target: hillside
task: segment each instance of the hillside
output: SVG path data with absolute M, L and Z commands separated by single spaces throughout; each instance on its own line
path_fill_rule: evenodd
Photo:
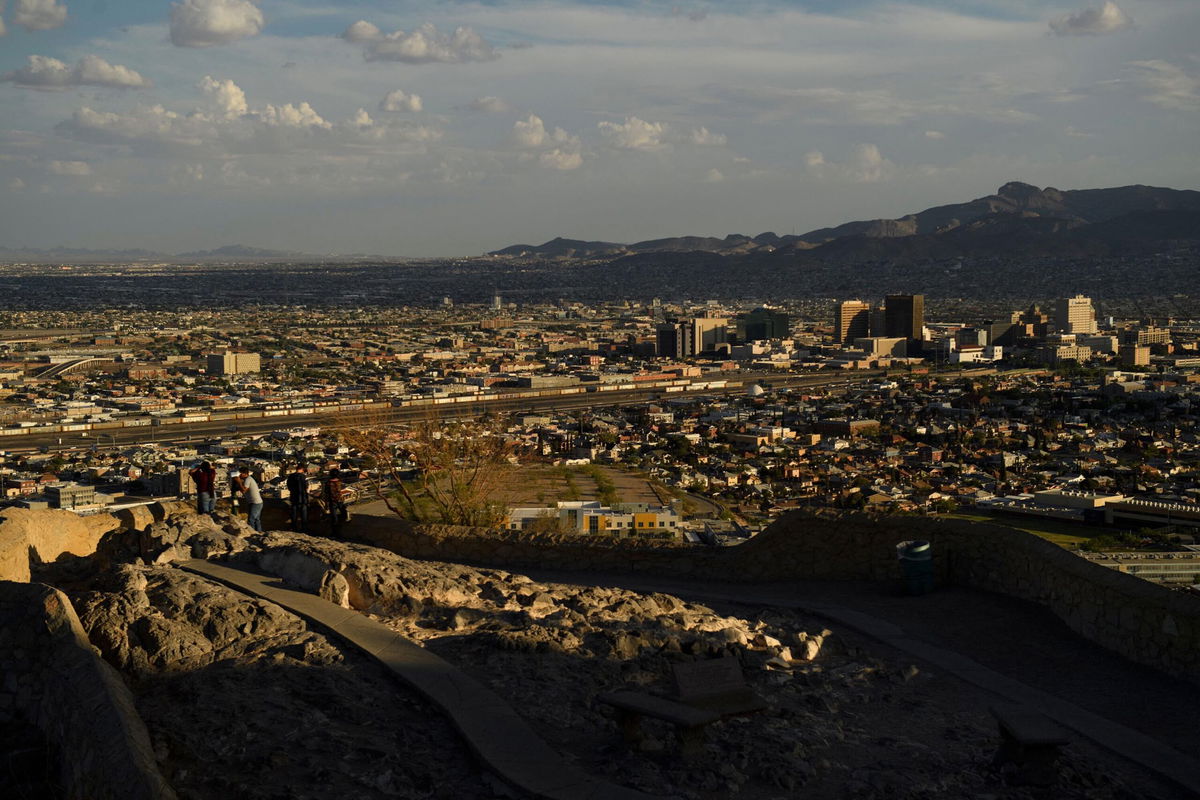
M 704 252 L 727 256 L 739 256 L 783 252 L 804 253 L 807 260 L 939 259 L 1002 254 L 1114 255 L 1159 246 L 1160 242 L 1200 239 L 1200 192 L 1137 185 L 1126 187 L 1061 191 L 1010 181 L 994 194 L 962 203 L 934 207 L 897 218 L 854 221 L 801 234 L 780 236 L 769 232 L 752 237 L 736 234 L 721 238 L 690 236 L 657 239 L 628 244 L 556 239 L 539 246 L 516 245 L 489 253 L 493 256 L 533 258 L 596 258 L 664 253 Z

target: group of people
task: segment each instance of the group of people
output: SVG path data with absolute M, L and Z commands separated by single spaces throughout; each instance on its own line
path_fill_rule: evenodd
M 308 531 L 309 509 L 312 499 L 305 462 L 298 461 L 284 483 L 288 491 L 291 525 L 293 530 L 303 532 Z M 229 479 L 234 504 L 239 496 L 247 513 L 247 523 L 253 530 L 262 531 L 261 517 L 264 503 L 259 483 L 244 464 Z M 338 467 L 331 467 L 324 479 L 320 495 L 333 537 L 339 537 L 342 524 L 349 518 L 345 490 Z M 196 488 L 198 513 L 212 515 L 215 510 L 216 494 L 216 470 L 209 461 L 203 461 L 189 472 Z

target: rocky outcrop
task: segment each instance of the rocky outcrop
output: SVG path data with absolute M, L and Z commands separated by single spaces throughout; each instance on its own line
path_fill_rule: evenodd
M 983 701 L 908 663 L 885 660 L 868 651 L 860 640 L 837 633 L 796 612 L 733 605 L 719 609 L 666 594 L 540 582 L 514 572 L 408 559 L 375 548 L 278 531 L 253 537 L 235 559 L 279 576 L 299 588 L 318 593 L 343 580 L 354 605 L 455 664 L 502 696 L 548 740 L 588 771 L 645 792 L 705 800 L 735 796 L 766 798 L 792 796 L 948 800 L 963 797 L 1028 798 L 1022 790 L 1005 786 L 1003 774 L 991 766 L 996 733 Z M 672 664 L 728 654 L 740 659 L 748 685 L 769 705 L 762 713 L 710 724 L 704 756 L 684 765 L 676 756 L 673 729 L 652 720 L 643 720 L 644 739 L 632 749 L 622 742 L 609 710 L 594 699 L 603 691 L 621 688 L 672 694 Z M 1073 753 L 1063 760 L 1055 785 L 1055 797 L 1086 799 L 1130 797 L 1131 790 L 1089 757 Z
M 284 646 L 308 656 L 324 645 L 324 638 L 310 632 L 302 621 L 273 604 L 251 598 L 188 573 L 166 567 L 125 565 L 117 569 L 97 590 L 81 593 L 76 599 L 82 624 L 107 661 L 130 675 L 150 675 L 166 670 L 193 670 L 220 660 L 254 658 Z
M 53 562 L 63 555 L 91 556 L 105 534 L 120 528 L 120 523 L 115 517 L 105 514 L 84 517 L 65 510 L 33 510 L 21 508 L 8 508 L 0 512 L 0 580 L 27 582 L 31 579 L 30 560 L 43 563 Z
M 273 603 L 253 598 L 166 564 L 121 566 L 77 598 L 81 621 L 103 656 L 130 679 L 138 708 L 150 732 L 154 758 L 183 797 L 264 800 L 271 798 L 492 798 L 450 726 L 419 697 L 400 686 L 365 656 L 347 650 Z M 160 533 L 187 537 L 189 526 L 159 528 Z
M 81 800 L 172 800 L 176 795 L 158 772 L 147 731 L 135 710 L 132 697 L 116 671 L 97 657 L 68 598 L 61 592 L 45 585 L 0 581 L 0 713 L 0 722 L 17 717 L 33 724 L 56 748 L 62 770 L 59 781 L 64 797 Z
M 444 527 L 427 531 L 358 518 L 357 537 L 409 557 L 458 561 L 509 569 L 542 568 L 603 572 L 629 572 L 725 581 L 863 580 L 883 582 L 899 580 L 895 546 L 904 540 L 930 540 L 937 581 L 1005 594 L 1044 605 L 1081 635 L 1134 661 L 1200 684 L 1200 599 L 1094 564 L 1033 535 L 1007 527 L 963 520 L 842 513 L 791 512 L 782 517 L 746 544 L 724 548 L 660 548 L 607 542 L 601 537 L 574 537 L 573 543 L 559 537 L 515 536 Z

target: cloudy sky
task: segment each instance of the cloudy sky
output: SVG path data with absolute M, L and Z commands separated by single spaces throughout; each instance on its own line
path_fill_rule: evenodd
M 625 241 L 672 235 L 803 231 L 852 219 L 891 216 L 988 194 L 1010 179 L 1071 189 L 1141 183 L 1200 189 L 1200 3 L 1195 0 L 823 0 L 711 2 L 700 0 L 457 1 L 371 0 L 0 0 L 0 247 L 141 247 L 177 251 L 235 243 L 318 252 L 367 252 L 414 256 L 475 254 L 517 242 L 540 242 L 554 236 Z

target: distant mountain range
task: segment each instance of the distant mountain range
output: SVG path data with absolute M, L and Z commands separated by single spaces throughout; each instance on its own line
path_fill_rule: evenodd
M 1018 255 L 1088 256 L 1128 255 L 1161 247 L 1164 242 L 1200 239 L 1200 192 L 1137 185 L 1117 188 L 1075 190 L 1041 189 L 1025 183 L 1009 182 L 994 194 L 964 203 L 936 207 L 895 219 L 880 219 L 851 222 L 798 235 L 778 235 L 769 231 L 755 236 L 735 234 L 723 238 L 691 236 L 657 239 L 630 244 L 557 238 L 540 245 L 514 245 L 488 254 L 496 257 L 558 259 L 641 257 L 657 254 L 704 253 L 726 256 L 743 256 L 792 254 L 804 262 L 914 261 L 960 257 Z
M 213 249 L 173 254 L 143 249 L 88 249 L 60 247 L 45 249 L 0 247 L 0 261 L 9 262 L 68 263 L 85 263 L 183 261 L 227 262 L 295 261 L 299 262 L 332 261 L 388 260 L 383 256 L 363 254 L 331 255 L 321 255 L 292 251 L 266 249 L 239 245 L 227 245 Z

